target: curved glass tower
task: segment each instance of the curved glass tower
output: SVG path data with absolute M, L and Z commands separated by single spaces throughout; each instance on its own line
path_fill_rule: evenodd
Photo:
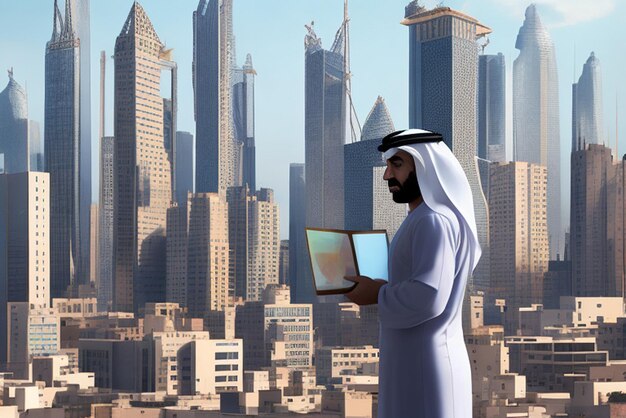
M 9 71 L 9 82 L 5 89 L 0 93 L 0 154 L 4 154 L 4 172 L 8 174 L 24 172 L 29 170 L 28 127 L 28 121 L 27 98 L 25 90 L 14 80 L 12 71 Z
M 573 84 L 573 94 L 572 151 L 580 150 L 583 143 L 590 144 L 603 144 L 602 127 L 603 121 L 602 98 L 601 70 L 599 61 L 592 51 L 589 57 L 583 67 L 583 71 L 577 83 Z
M 547 220 L 551 259 L 555 258 L 557 253 L 564 243 L 561 219 L 560 154 L 559 106 L 557 69 L 554 46 L 549 34 L 542 24 L 534 5 L 530 5 L 526 10 L 524 22 L 518 34 L 515 46 L 520 52 L 513 65 L 513 144 L 514 160 L 527 162 L 547 166 L 548 172 L 547 197 Z

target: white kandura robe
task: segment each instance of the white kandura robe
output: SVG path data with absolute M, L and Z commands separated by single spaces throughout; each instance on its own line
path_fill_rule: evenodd
M 471 268 L 467 241 L 457 219 L 450 219 L 430 209 L 426 204 L 422 203 L 409 214 L 395 235 L 389 250 L 389 283 L 382 286 L 378 297 L 380 328 L 379 418 L 463 418 L 472 416 L 471 370 L 463 335 L 461 311 L 466 284 Z

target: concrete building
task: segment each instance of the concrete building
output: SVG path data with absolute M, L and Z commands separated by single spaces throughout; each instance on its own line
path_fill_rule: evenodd
M 235 138 L 233 122 L 233 103 L 232 76 L 234 60 L 234 39 L 232 25 L 232 0 L 200 0 L 197 9 L 193 14 L 193 64 L 194 114 L 196 122 L 196 177 L 195 188 L 196 192 L 225 192 L 228 187 L 241 185 L 242 170 L 241 163 L 242 146 Z
M 315 358 L 316 376 L 318 385 L 324 385 L 341 384 L 343 376 L 364 374 L 362 371 L 364 364 L 375 364 L 379 362 L 379 349 L 371 346 L 364 346 L 360 347 L 323 347 L 315 351 Z
M 229 235 L 228 226 L 229 208 L 224 196 L 214 193 L 188 194 L 187 205 L 171 207 L 168 211 L 167 234 L 167 248 L 166 297 L 169 302 L 175 302 L 187 307 L 190 315 L 194 317 L 203 317 L 209 310 L 223 310 L 229 303 Z
M 235 329 L 237 338 L 242 338 L 244 346 L 244 370 L 259 370 L 264 367 L 275 366 L 284 366 L 299 370 L 308 368 L 313 365 L 313 309 L 311 304 L 290 304 L 289 287 L 274 285 L 267 288 L 264 293 L 263 301 L 247 302 L 243 305 L 237 307 Z
M 261 301 L 263 290 L 269 285 L 279 283 L 280 251 L 279 210 L 277 203 L 275 203 L 273 190 L 264 188 L 251 194 L 247 186 L 229 188 L 227 192 L 229 229 L 228 234 L 231 252 L 230 262 L 231 282 L 234 286 L 233 297 L 240 297 L 247 301 Z
M 401 22 L 409 28 L 409 127 L 425 129 L 439 133 L 457 158 L 467 177 L 472 191 L 478 237 L 482 250 L 481 259 L 468 283 L 469 289 L 486 290 L 489 286 L 489 229 L 487 204 L 480 185 L 476 161 L 477 115 L 478 46 L 477 39 L 490 33 L 490 29 L 472 17 L 447 7 L 437 7 L 429 11 L 415 0 L 405 7 L 405 19 Z
M 163 101 L 160 95 L 161 64 L 165 48 L 142 6 L 135 1 L 116 41 L 114 58 L 115 62 L 115 143 L 114 186 L 115 217 L 113 239 L 114 256 L 113 303 L 116 310 L 135 311 L 147 302 L 161 301 L 165 300 L 165 240 L 166 212 L 172 201 L 171 188 L 171 158 L 165 145 L 163 129 Z
M 114 214 L 115 207 L 114 196 L 114 168 L 115 160 L 114 156 L 115 148 L 115 137 L 106 136 L 101 138 L 100 149 L 100 165 L 99 228 L 99 242 L 98 246 L 99 252 L 98 287 L 97 293 L 99 310 L 104 311 L 111 306 L 113 295 L 113 248 Z
M 179 395 L 208 395 L 226 392 L 242 392 L 244 384 L 243 373 L 243 341 L 239 339 L 197 339 L 182 346 L 177 352 L 177 382 Z
M 330 50 L 322 49 L 321 42 L 311 24 L 305 37 L 305 162 L 306 194 L 306 224 L 310 227 L 317 227 L 343 229 L 344 225 L 344 145 L 346 141 L 346 130 L 347 114 L 344 45 L 349 40 L 344 38 L 344 25 L 340 26 Z
M 541 21 L 535 5 L 531 4 L 526 10 L 524 22 L 519 31 L 515 46 L 520 52 L 513 65 L 513 161 L 522 161 L 547 167 L 548 176 L 547 191 L 547 214 L 548 236 L 550 248 L 550 259 L 556 259 L 556 253 L 562 253 L 565 221 L 561 212 L 560 147 L 558 77 L 554 43 Z
M 492 246 L 491 269 L 492 285 L 488 292 L 488 301 L 492 301 L 496 298 L 506 298 L 509 313 L 513 315 L 516 308 L 543 302 L 543 276 L 548 267 L 549 248 L 546 203 L 547 179 L 547 169 L 543 166 L 521 162 L 495 164 L 491 166 L 489 202 L 490 214 L 490 242 Z
M 10 174 L 28 171 L 30 169 L 29 140 L 29 128 L 27 98 L 25 90 L 13 79 L 13 71 L 9 69 L 9 82 L 5 89 L 0 93 L 0 153 L 2 156 L 2 165 L 4 173 Z
M 48 173 L 32 172 L 0 175 L 0 265 L 4 267 L 0 269 L 0 341 L 8 341 L 7 331 L 10 323 L 6 307 L 8 302 L 25 302 L 30 309 L 46 309 L 50 307 L 50 186 L 50 177 Z M 7 362 L 7 344 L 0 344 L 0 362 Z
M 289 278 L 289 240 L 281 240 L 280 243 L 279 269 L 279 284 L 289 286 L 290 283 Z

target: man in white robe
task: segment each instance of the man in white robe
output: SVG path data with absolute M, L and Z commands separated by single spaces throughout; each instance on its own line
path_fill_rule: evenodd
M 361 276 L 349 277 L 358 284 L 346 297 L 360 305 L 378 303 L 380 326 L 380 361 L 378 418 L 463 418 L 472 416 L 471 370 L 463 336 L 461 313 L 466 283 L 480 257 L 470 186 L 462 168 L 439 134 L 421 130 L 413 129 L 393 133 L 384 138 L 380 148 L 388 165 L 384 175 L 396 203 L 408 203 L 409 213 L 393 239 L 389 249 L 389 282 Z

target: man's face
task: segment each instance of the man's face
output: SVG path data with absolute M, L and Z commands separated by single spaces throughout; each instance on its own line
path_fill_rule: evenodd
M 416 176 L 413 157 L 408 153 L 404 151 L 399 151 L 386 161 L 387 166 L 383 177 L 388 183 L 389 189 L 392 194 L 394 202 L 399 203 L 409 203 L 419 198 L 421 193 Z

